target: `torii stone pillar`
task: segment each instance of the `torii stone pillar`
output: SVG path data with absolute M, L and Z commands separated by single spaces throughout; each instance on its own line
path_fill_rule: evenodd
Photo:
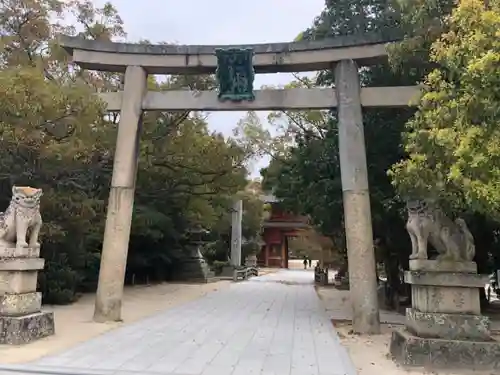
M 125 272 L 126 267 L 133 209 L 136 177 L 139 151 L 139 142 L 141 127 L 142 103 L 147 87 L 147 72 L 140 66 L 129 66 L 126 70 L 114 160 L 111 188 L 109 197 L 98 284 L 94 314 L 94 320 L 98 322 L 120 321 Z
M 242 242 L 242 225 L 243 205 L 242 200 L 238 200 L 233 203 L 232 213 L 231 218 L 232 216 L 231 249 L 231 265 L 235 267 L 241 266 L 242 256 L 241 252 Z
M 365 145 L 360 92 L 360 86 L 358 68 L 354 60 L 343 60 L 338 62 L 335 71 L 335 81 L 338 111 L 339 146 L 346 240 L 348 254 L 350 293 L 353 312 L 353 332 L 367 334 L 380 333 L 379 312 L 377 294 L 377 281 L 371 215 Z

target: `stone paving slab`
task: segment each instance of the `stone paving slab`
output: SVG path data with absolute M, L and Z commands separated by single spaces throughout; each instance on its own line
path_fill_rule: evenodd
M 346 351 L 342 346 L 313 287 L 313 275 L 312 271 L 292 270 L 284 270 L 231 285 L 228 289 L 218 291 L 135 323 L 104 334 L 57 355 L 49 356 L 27 364 L 0 367 L 0 375 L 28 374 L 123 375 L 141 374 L 148 375 L 244 375 L 252 374 L 267 375 L 355 375 L 356 371 Z

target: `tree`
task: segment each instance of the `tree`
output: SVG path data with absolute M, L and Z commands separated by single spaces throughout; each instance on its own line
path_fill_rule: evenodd
M 414 36 L 393 50 L 393 57 L 402 61 L 411 59 L 408 48 L 410 42 L 422 47 L 418 58 L 426 62 L 428 73 L 425 79 L 426 88 L 417 112 L 407 125 L 404 133 L 403 144 L 408 156 L 391 168 L 390 175 L 402 198 L 429 198 L 435 200 L 452 216 L 459 214 L 465 218 L 475 239 L 477 264 L 479 273 L 490 273 L 500 267 L 500 257 L 497 251 L 499 238 L 498 191 L 497 147 L 495 141 L 498 136 L 497 126 L 498 80 L 494 72 L 498 61 L 499 51 L 496 33 L 499 23 L 499 1 L 489 2 L 480 1 L 438 2 L 425 1 L 425 11 L 417 13 L 422 26 Z M 481 287 L 482 301 L 486 299 Z M 411 17 L 410 11 L 405 17 Z
M 456 3 L 456 0 L 396 0 L 395 5 L 400 13 L 400 29 L 405 37 L 401 42 L 393 44 L 390 49 L 392 54 L 390 56 L 393 66 L 401 68 L 410 63 L 427 72 L 436 66 L 430 58 L 429 52 L 431 44 L 445 32 L 447 27 L 446 20 Z
M 451 209 L 469 208 L 497 219 L 500 202 L 500 194 L 498 190 L 500 179 L 498 140 L 500 136 L 498 107 L 500 100 L 500 83 L 497 73 L 497 66 L 500 60 L 500 44 L 496 35 L 500 22 L 500 3 L 496 1 L 490 2 L 490 9 L 484 10 L 484 1 L 464 0 L 459 3 L 448 22 L 448 32 L 432 44 L 431 55 L 432 61 L 440 66 L 428 75 L 425 82 L 427 87 L 415 117 L 407 125 L 404 142 L 409 158 L 398 163 L 392 170 L 392 177 L 401 194 L 408 196 L 422 196 L 436 199 Z
M 103 120 L 103 104 L 99 102 L 85 80 L 70 72 L 64 59 L 59 59 L 53 40 L 64 27 L 51 21 L 64 13 L 65 7 L 62 1 L 19 1 L 2 1 L 2 9 L 0 13 L 0 29 L 2 33 L 0 50 L 2 93 L 5 99 L 2 103 L 2 168 L 4 172 L 2 183 L 4 207 L 6 205 L 11 184 L 35 184 L 45 190 L 42 205 L 45 225 L 43 235 L 45 239 L 41 254 L 46 260 L 46 271 L 40 278 L 41 288 L 45 296 L 51 295 L 54 302 L 71 300 L 74 296 L 75 288 L 82 276 L 75 269 L 83 269 L 86 261 L 85 245 L 92 249 L 92 239 L 98 226 L 91 225 L 103 210 L 103 201 L 95 198 L 96 185 L 102 178 L 94 166 L 101 166 L 103 157 L 108 152 L 107 135 L 112 129 Z
M 42 255 L 46 260 L 46 267 L 39 280 L 45 303 L 68 303 L 75 299 L 78 292 L 95 290 L 104 228 L 105 213 L 113 163 L 113 156 L 118 115 L 104 113 L 104 104 L 97 99 L 96 92 L 121 89 L 122 74 L 85 71 L 70 63 L 67 55 L 57 44 L 59 34 L 67 34 L 89 39 L 108 40 L 125 39 L 124 24 L 116 10 L 109 2 L 99 9 L 89 0 L 60 1 L 54 0 L 3 0 L 0 12 L 0 92 L 2 96 L 0 123 L 1 141 L 0 186 L 3 192 L 0 198 L 2 205 L 7 207 L 11 184 L 30 184 L 43 188 L 42 211 L 44 222 L 42 237 Z M 199 224 L 209 229 L 215 228 L 222 212 L 227 212 L 227 201 L 246 186 L 248 153 L 234 142 L 210 131 L 202 114 L 157 112 L 144 114 L 137 185 L 126 279 L 127 283 L 167 279 L 177 259 L 183 256 L 187 228 Z M 210 89 L 215 82 L 212 76 L 173 76 L 161 83 L 152 76 L 147 80 L 150 90 L 181 89 Z M 63 19 L 70 13 L 76 21 L 75 25 L 65 25 Z

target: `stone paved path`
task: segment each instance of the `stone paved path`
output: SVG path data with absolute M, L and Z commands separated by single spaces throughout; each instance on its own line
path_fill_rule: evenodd
M 125 375 L 129 374 L 194 375 L 355 375 L 356 371 L 346 351 L 341 345 L 332 325 L 329 321 L 312 285 L 313 275 L 311 271 L 293 270 L 285 270 L 232 285 L 227 289 L 214 292 L 202 298 L 174 308 L 131 325 L 111 331 L 60 354 L 46 357 L 26 365 L 16 365 L 0 368 L 0 375 L 34 373 L 57 374 Z

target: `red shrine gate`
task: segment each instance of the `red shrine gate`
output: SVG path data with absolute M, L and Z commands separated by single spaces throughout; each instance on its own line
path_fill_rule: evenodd
M 257 255 L 257 259 L 259 266 L 270 267 L 288 268 L 288 256 L 289 254 L 287 238 L 300 235 L 300 231 L 309 227 L 307 217 L 288 213 L 281 209 L 279 201 L 273 196 L 262 196 L 263 201 L 271 206 L 269 217 L 264 222 L 262 226 L 263 230 L 262 238 L 264 243 L 259 254 Z

